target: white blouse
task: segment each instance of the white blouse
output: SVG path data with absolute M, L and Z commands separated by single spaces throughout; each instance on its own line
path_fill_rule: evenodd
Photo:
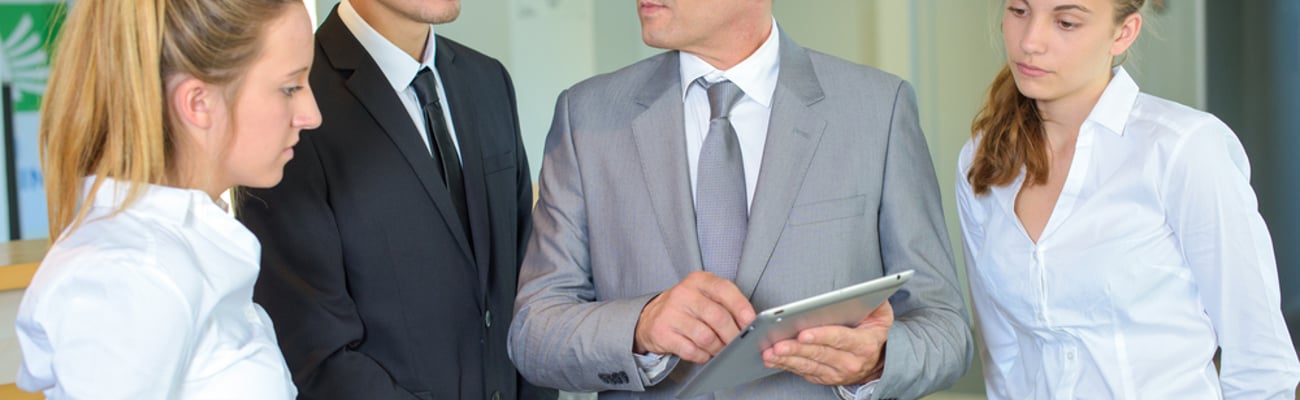
M 1280 292 L 1272 244 L 1249 183 L 1249 167 L 1243 147 L 1229 128 L 1212 115 L 1142 93 L 1124 69 L 1119 68 L 1080 130 L 1066 183 L 1037 244 L 1029 239 L 1015 213 L 1014 204 L 1024 178 L 977 197 L 966 178 L 976 146 L 968 142 L 959 157 L 956 193 L 966 252 L 966 261 L 976 319 L 983 338 L 982 354 L 988 395 L 992 399 L 1294 399 L 1300 367 L 1280 310 Z M 1222 347 L 1222 373 L 1217 373 L 1211 358 Z
M 269 316 L 252 301 L 253 285 L 259 272 L 260 246 L 255 237 L 203 192 L 151 185 L 140 199 L 119 215 L 109 215 L 125 194 L 125 185 L 120 189 L 109 179 L 92 198 L 87 222 L 51 247 L 23 298 L 15 325 L 23 357 L 17 385 L 27 391 L 43 391 L 49 399 L 293 399 L 297 393 L 278 347 Z

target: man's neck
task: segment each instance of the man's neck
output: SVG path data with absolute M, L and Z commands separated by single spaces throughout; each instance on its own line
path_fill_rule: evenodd
M 352 6 L 360 17 L 379 34 L 417 61 L 423 60 L 424 52 L 431 27 L 427 24 L 403 18 L 387 7 L 376 2 L 351 2 Z
M 752 55 L 771 35 L 774 25 L 772 17 L 768 16 L 760 21 L 738 24 L 737 29 L 733 30 L 734 34 L 704 44 L 698 48 L 681 50 L 695 55 L 715 68 L 721 71 L 729 70 Z

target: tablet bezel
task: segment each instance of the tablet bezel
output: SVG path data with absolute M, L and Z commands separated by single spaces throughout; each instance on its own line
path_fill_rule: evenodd
M 914 270 L 907 270 L 768 309 L 758 314 L 753 322 L 747 327 L 716 356 L 702 366 L 700 371 L 678 392 L 677 397 L 689 397 L 721 390 L 783 371 L 765 368 L 762 361 L 762 352 L 777 342 L 795 337 L 803 329 L 834 324 L 853 327 L 879 306 L 911 278 Z

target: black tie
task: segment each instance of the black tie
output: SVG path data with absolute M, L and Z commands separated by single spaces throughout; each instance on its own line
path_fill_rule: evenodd
M 422 107 L 423 113 L 435 163 L 440 169 L 440 174 L 449 191 L 453 203 L 457 211 L 463 227 L 468 227 L 468 216 L 463 178 L 459 157 L 445 120 L 441 104 L 438 96 L 436 80 L 429 68 L 422 68 L 410 85 L 415 91 Z

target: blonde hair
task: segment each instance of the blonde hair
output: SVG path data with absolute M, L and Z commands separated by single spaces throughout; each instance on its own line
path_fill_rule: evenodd
M 96 192 L 108 177 L 128 185 L 127 196 L 113 213 L 126 209 L 144 193 L 145 184 L 177 184 L 167 180 L 177 167 L 176 153 L 179 134 L 168 104 L 166 81 L 173 76 L 190 76 L 208 83 L 233 87 L 261 50 L 260 36 L 266 24 L 283 13 L 289 4 L 301 4 L 299 0 L 93 0 L 76 2 L 63 25 L 52 60 L 49 82 L 41 107 L 39 139 L 48 210 L 50 238 L 55 241 L 62 232 L 75 230 L 85 217 L 88 207 L 78 206 L 84 178 L 95 176 L 86 195 Z

